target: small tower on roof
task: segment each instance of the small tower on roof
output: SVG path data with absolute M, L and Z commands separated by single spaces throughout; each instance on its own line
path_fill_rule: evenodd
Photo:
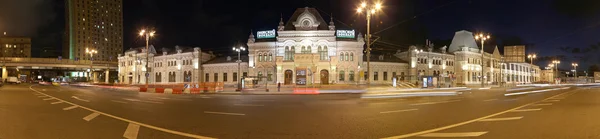
M 255 39 L 252 31 L 251 30 L 251 34 L 250 34 L 248 39 L 248 43 L 254 43 L 255 41 Z
M 284 25 L 282 13 L 280 19 L 280 20 L 278 28 L 278 31 L 283 31 L 285 27 Z
M 335 27 L 333 19 L 333 15 L 331 13 L 329 25 L 329 29 L 330 31 L 334 31 L 335 29 Z

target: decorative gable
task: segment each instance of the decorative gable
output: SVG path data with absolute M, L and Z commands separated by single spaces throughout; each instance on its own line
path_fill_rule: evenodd
M 298 30 L 317 30 L 317 29 L 321 23 L 316 19 L 315 15 L 309 12 L 308 7 L 303 8 L 305 9 L 303 13 L 299 16 L 298 17 L 294 23 L 293 21 L 293 24 L 297 31 Z

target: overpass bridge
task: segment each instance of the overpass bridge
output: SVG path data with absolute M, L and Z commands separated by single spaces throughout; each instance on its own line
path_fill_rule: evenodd
M 48 58 L 26 58 L 7 57 L 3 58 L 0 58 L 0 66 L 2 67 L 1 74 L 2 81 L 4 81 L 9 77 L 13 76 L 25 81 L 36 79 L 40 77 L 45 79 L 61 77 L 70 81 L 85 81 L 104 82 L 108 83 L 117 79 L 118 62 L 114 61 L 101 61 L 79 60 L 66 59 Z

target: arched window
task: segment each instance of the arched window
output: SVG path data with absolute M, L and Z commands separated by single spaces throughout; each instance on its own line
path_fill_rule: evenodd
M 272 60 L 272 53 L 269 53 L 268 56 L 268 61 L 271 62 Z
M 353 56 L 354 56 L 353 53 L 350 53 L 350 61 L 354 61 Z
M 345 79 L 345 74 L 343 70 L 339 72 L 339 81 L 344 81 Z
M 263 57 L 262 53 L 259 53 L 258 58 L 260 63 L 261 62 L 263 61 Z
M 257 80 L 262 81 L 262 72 L 260 71 L 259 70 L 257 75 L 259 79 Z
M 342 61 L 344 61 L 344 53 L 342 51 L 339 56 L 339 60 Z
M 295 47 L 293 46 L 291 47 L 291 51 L 290 56 L 291 54 L 290 60 L 294 60 L 295 51 Z
M 345 56 L 345 61 L 349 61 L 349 55 L 346 51 Z
M 284 60 L 290 60 L 290 58 L 289 58 L 291 54 L 290 53 L 290 48 L 287 46 L 285 46 L 284 51 L 285 51 Z

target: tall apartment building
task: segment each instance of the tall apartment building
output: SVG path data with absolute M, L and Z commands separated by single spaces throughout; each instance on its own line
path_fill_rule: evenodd
M 31 57 L 31 38 L 27 37 L 18 37 L 4 36 L 0 36 L 0 47 L 1 45 L 0 51 L 3 51 L 0 55 L 0 57 Z
M 526 56 L 525 51 L 525 46 L 523 45 L 518 45 L 514 46 L 504 46 L 504 50 L 505 62 L 514 63 L 521 63 L 526 62 L 525 60 Z
M 118 54 L 122 53 L 123 49 L 123 23 L 122 0 L 66 0 L 66 13 L 66 30 L 62 57 L 70 59 L 90 59 L 90 55 L 86 53 L 86 48 L 95 49 L 98 53 L 93 55 L 93 60 L 108 61 L 117 61 Z

